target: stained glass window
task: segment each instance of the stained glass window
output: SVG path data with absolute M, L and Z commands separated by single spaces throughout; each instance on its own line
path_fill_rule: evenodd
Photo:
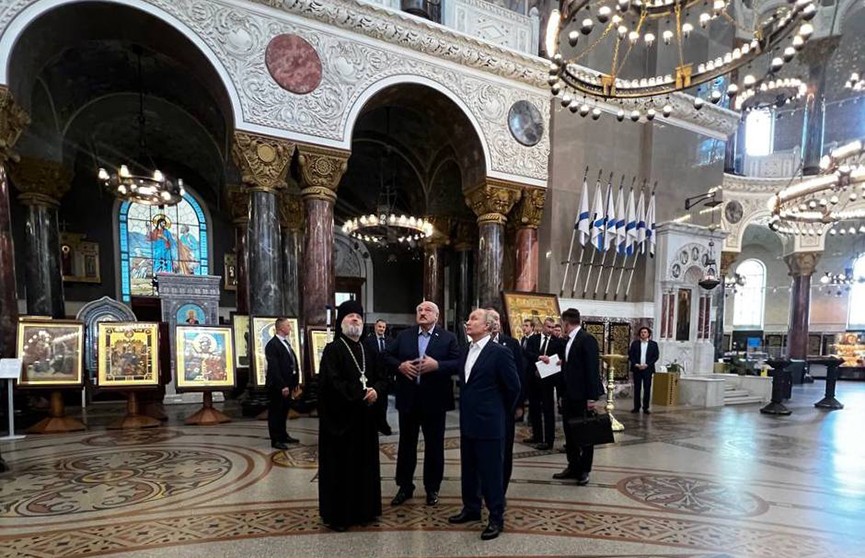
M 119 207 L 119 229 L 121 284 L 122 301 L 129 302 L 132 296 L 156 296 L 153 280 L 156 273 L 165 272 L 170 273 L 204 275 L 209 274 L 208 235 L 208 225 L 200 203 L 187 191 L 182 201 L 175 206 L 165 207 L 149 206 L 125 201 Z

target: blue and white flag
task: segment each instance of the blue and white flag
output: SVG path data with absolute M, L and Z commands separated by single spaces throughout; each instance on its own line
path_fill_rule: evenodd
M 645 253 L 646 228 L 645 213 L 645 206 L 644 191 L 641 189 L 636 211 L 636 221 L 637 219 L 636 228 L 636 243 L 640 253 Z
M 633 255 L 635 251 L 635 245 L 637 241 L 637 232 L 636 228 L 637 224 L 637 219 L 635 213 L 634 193 L 632 188 L 628 197 L 627 209 L 627 218 L 625 226 L 625 233 L 626 237 L 625 242 L 625 254 L 629 256 Z
M 593 211 L 590 234 L 592 245 L 599 251 L 604 250 L 603 242 L 603 238 L 605 219 L 600 182 L 596 183 L 596 190 L 594 198 Z
M 590 237 L 590 219 L 588 192 L 586 180 L 584 179 L 581 196 L 579 213 L 575 222 L 575 228 L 579 233 L 579 241 L 580 245 L 584 246 Z
M 655 195 L 653 191 L 650 199 L 646 215 L 646 239 L 648 246 L 649 255 L 654 258 L 655 251 L 656 237 L 655 230 L 656 226 L 655 219 Z
M 608 251 L 612 245 L 614 250 L 616 245 L 616 229 L 617 223 L 615 202 L 613 188 L 611 184 L 608 184 L 608 188 L 606 202 L 605 218 L 604 237 L 604 243 L 603 250 Z
M 626 231 L 625 196 L 621 184 L 618 191 L 618 195 L 616 207 L 616 216 L 617 216 L 615 233 L 616 233 L 615 245 L 618 253 L 623 255 L 625 253 Z

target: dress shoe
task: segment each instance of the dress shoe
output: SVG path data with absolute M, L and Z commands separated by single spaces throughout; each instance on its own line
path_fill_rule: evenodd
M 570 479 L 574 479 L 578 478 L 577 473 L 567 468 L 559 473 L 553 474 L 551 478 L 558 480 Z
M 327 524 L 326 527 L 333 531 L 341 533 L 347 531 L 347 527 L 343 525 L 331 524 Z
M 280 442 L 275 442 L 271 444 L 272 448 L 280 450 L 285 450 L 289 449 L 288 445 L 286 443 Z
M 539 439 L 533 436 L 528 438 L 524 438 L 521 442 L 521 443 L 526 444 L 535 444 L 542 443 L 542 440 Z
M 439 500 L 438 495 L 438 491 L 429 491 L 426 495 L 426 505 L 433 506 L 437 504 Z
M 397 506 L 402 504 L 413 496 L 413 492 L 407 491 L 401 488 L 400 488 L 397 493 L 392 500 L 391 503 L 392 506 Z
M 460 524 L 477 521 L 480 521 L 481 517 L 480 512 L 470 512 L 463 510 L 458 514 L 448 517 L 448 522 L 452 524 Z
M 299 444 L 300 440 L 289 435 L 288 435 L 286 439 L 285 438 L 285 443 L 290 444 Z
M 382 425 L 378 428 L 379 433 L 383 435 L 388 436 L 392 435 L 392 430 L 390 426 L 386 424 Z
M 481 540 L 491 540 L 497 538 L 504 529 L 504 525 L 490 522 L 483 531 L 481 535 Z
M 632 413 L 639 413 L 640 409 L 639 408 L 635 408 L 630 411 Z
M 588 473 L 585 473 L 578 476 L 576 484 L 579 486 L 583 486 L 587 485 L 589 481 L 589 477 Z
M 548 451 L 552 449 L 552 445 L 550 444 L 545 443 L 541 443 L 537 445 L 534 447 L 538 450 L 543 451 Z
M 643 412 L 644 414 L 649 415 L 651 414 L 651 411 L 647 409 L 646 408 Z

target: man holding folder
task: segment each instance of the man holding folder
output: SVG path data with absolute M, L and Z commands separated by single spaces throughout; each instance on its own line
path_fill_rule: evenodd
M 556 400 L 554 390 L 561 390 L 560 382 L 561 374 L 555 373 L 561 369 L 554 367 L 545 369 L 553 375 L 542 376 L 539 368 L 535 365 L 534 376 L 530 385 L 530 413 L 532 429 L 532 437 L 527 443 L 537 443 L 536 448 L 543 451 L 551 450 L 554 444 L 556 419 L 555 421 Z M 546 357 L 560 353 L 564 346 L 562 340 L 553 336 L 555 322 L 554 318 L 549 317 L 544 320 L 542 334 L 528 338 L 525 351 L 527 361 L 537 363 L 541 357 Z

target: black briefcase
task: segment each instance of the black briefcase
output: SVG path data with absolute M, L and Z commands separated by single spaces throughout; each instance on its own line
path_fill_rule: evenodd
M 567 420 L 566 426 L 569 430 L 570 438 L 579 446 L 592 446 L 601 444 L 614 443 L 614 439 L 610 417 L 608 414 L 598 414 L 591 410 L 585 417 L 574 417 Z

